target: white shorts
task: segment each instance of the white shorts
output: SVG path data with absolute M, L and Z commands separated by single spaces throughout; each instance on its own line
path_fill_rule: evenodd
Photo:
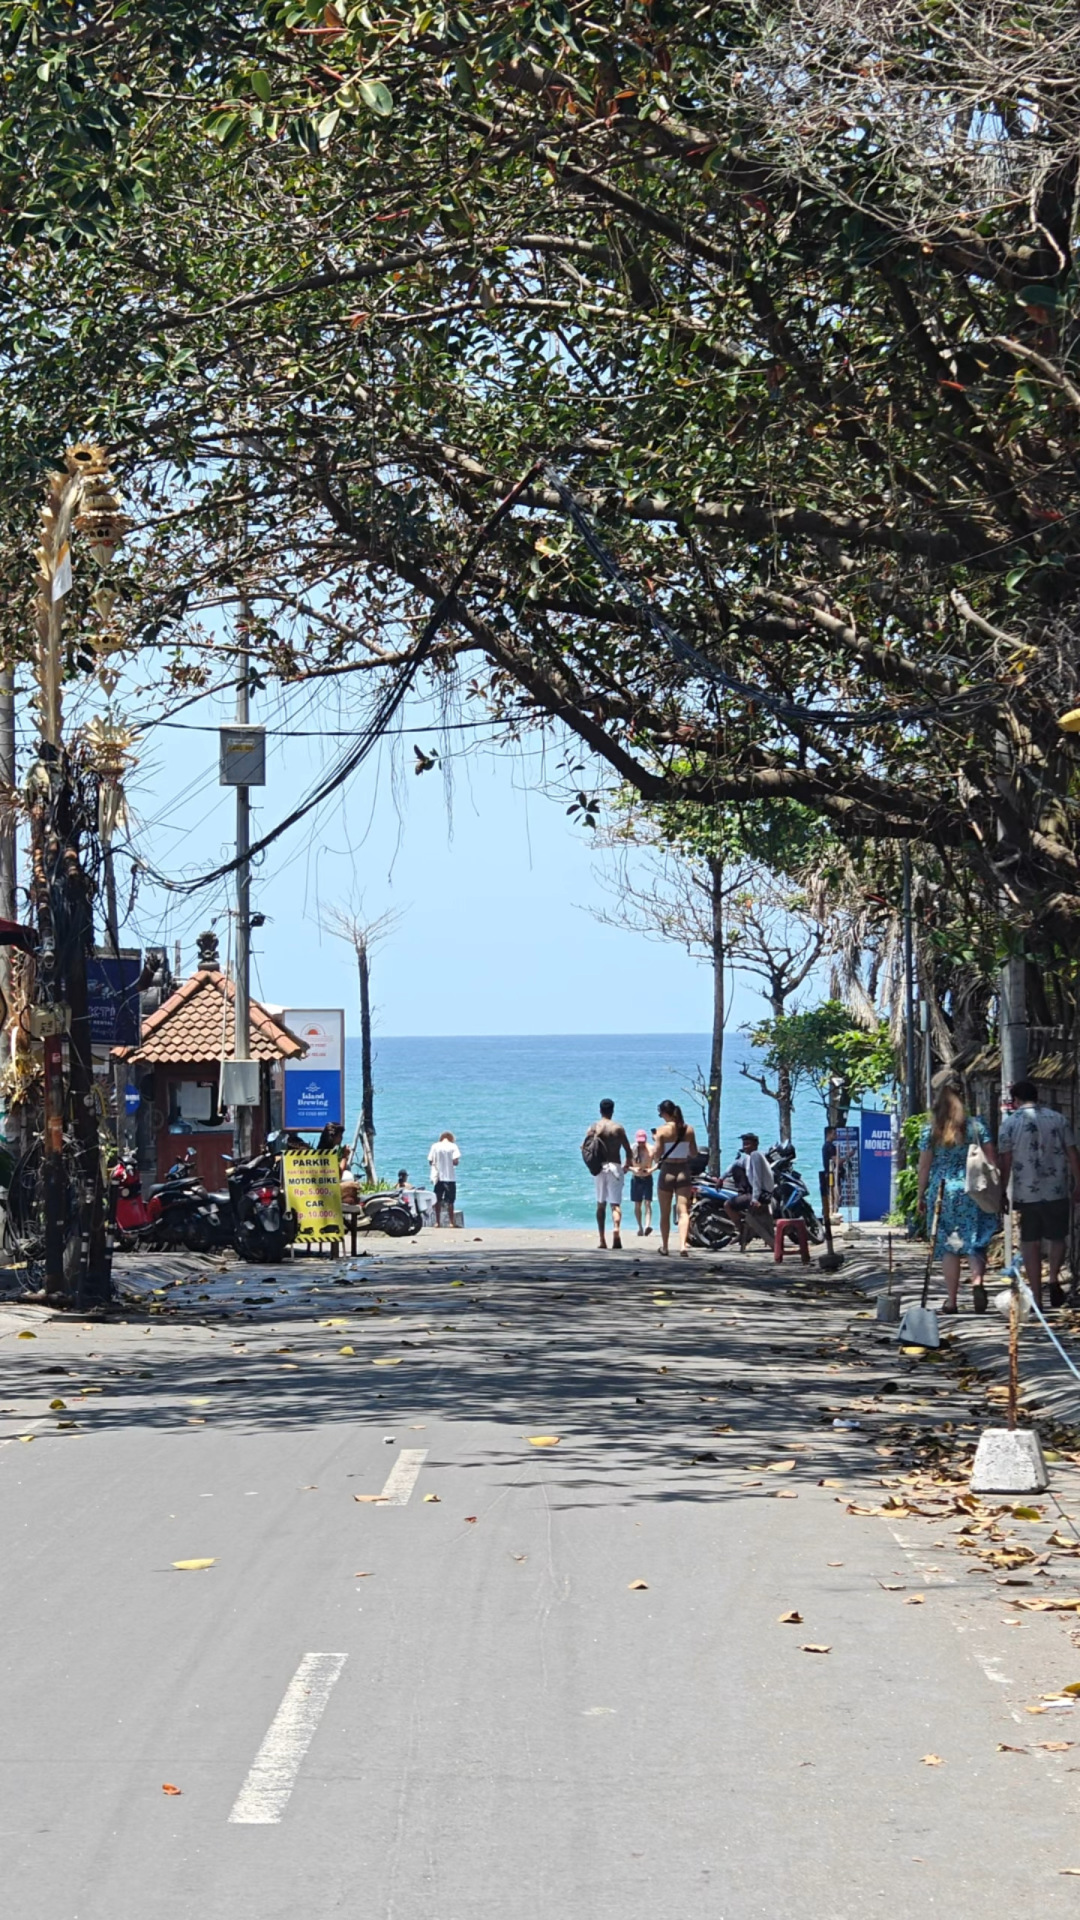
M 611 1204 L 622 1204 L 624 1173 L 622 1166 L 616 1163 L 608 1163 L 594 1177 L 596 1199 L 598 1203 Z

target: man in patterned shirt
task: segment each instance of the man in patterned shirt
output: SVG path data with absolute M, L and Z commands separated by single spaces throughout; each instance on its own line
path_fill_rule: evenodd
M 1047 1241 L 1050 1305 L 1063 1306 L 1065 1297 L 1058 1278 L 1069 1233 L 1070 1210 L 1080 1189 L 1080 1160 L 1070 1127 L 1061 1114 L 1039 1102 L 1037 1086 L 1027 1079 L 1010 1087 L 1014 1110 L 1002 1121 L 998 1146 L 1002 1183 L 1006 1189 L 1012 1176 L 1011 1202 L 1019 1223 L 1019 1236 L 1026 1273 L 1037 1303 L 1042 1306 L 1041 1242 Z

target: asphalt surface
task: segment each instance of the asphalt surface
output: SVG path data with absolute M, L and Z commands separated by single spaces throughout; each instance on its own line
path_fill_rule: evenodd
M 986 1417 L 985 1384 L 960 1386 L 953 1361 L 914 1363 L 881 1339 L 847 1273 L 827 1284 L 757 1258 L 679 1262 L 553 1249 L 504 1253 L 425 1240 L 361 1262 L 239 1277 L 178 1259 L 132 1275 L 145 1297 L 122 1324 L 59 1319 L 15 1303 L 0 1310 L 0 1515 L 4 1538 L 0 1809 L 6 1912 L 31 1920 L 319 1920 L 342 1912 L 372 1920 L 729 1920 L 1001 1917 L 1075 1912 L 1080 1864 L 1080 1706 L 1060 1690 L 1080 1677 L 1075 1615 L 1024 1611 L 1017 1600 L 1080 1595 L 1070 1556 L 1009 1574 L 960 1552 L 966 1514 L 851 1513 L 885 1503 L 882 1475 L 931 1458 L 962 1466 Z M 1080 1470 L 1060 1459 L 1037 1523 L 1004 1516 L 1003 1527 L 1038 1544 L 1080 1512 Z

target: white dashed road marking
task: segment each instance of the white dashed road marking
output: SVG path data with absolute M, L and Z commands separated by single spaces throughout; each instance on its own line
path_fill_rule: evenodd
M 346 1660 L 347 1654 L 310 1652 L 304 1655 L 290 1683 L 228 1817 L 231 1824 L 272 1824 L 280 1822 L 296 1782 L 297 1775 Z
M 380 1502 L 402 1506 L 407 1504 L 416 1483 L 420 1469 L 427 1456 L 427 1449 L 403 1449 L 390 1473 L 379 1497 Z

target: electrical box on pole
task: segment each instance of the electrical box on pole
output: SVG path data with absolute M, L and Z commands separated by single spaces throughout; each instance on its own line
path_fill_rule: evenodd
M 260 726 L 229 725 L 220 727 L 219 785 L 240 787 L 261 786 L 266 785 L 265 754 L 265 730 Z

